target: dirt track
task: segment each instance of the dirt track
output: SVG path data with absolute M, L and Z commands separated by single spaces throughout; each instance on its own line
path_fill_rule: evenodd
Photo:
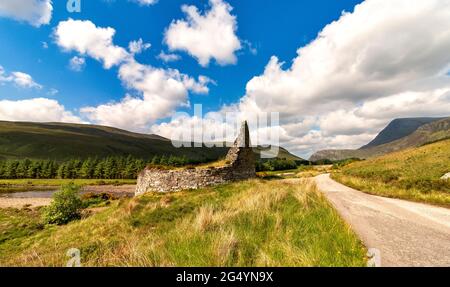
M 315 178 L 317 185 L 332 203 L 341 215 L 351 226 L 368 248 L 374 248 L 380 251 L 381 266 L 450 266 L 450 209 L 443 208 L 417 203 L 402 200 L 385 198 L 366 194 L 338 183 L 331 179 L 329 175 L 320 175 Z

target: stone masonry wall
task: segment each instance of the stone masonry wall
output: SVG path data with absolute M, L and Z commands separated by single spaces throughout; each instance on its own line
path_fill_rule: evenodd
M 153 168 L 147 168 L 138 175 L 137 185 L 135 194 L 140 195 L 149 192 L 174 192 L 184 190 L 197 189 L 215 185 L 222 184 L 234 181 L 252 178 L 256 176 L 254 155 L 251 147 L 248 126 L 244 121 L 239 135 L 229 152 L 226 159 L 228 165 L 221 167 L 201 168 L 197 168 L 174 170 L 165 170 Z

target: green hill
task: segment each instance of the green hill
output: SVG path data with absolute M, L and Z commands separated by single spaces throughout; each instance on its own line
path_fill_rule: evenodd
M 10 122 L 0 121 L 0 159 L 20 159 L 24 158 L 37 159 L 51 159 L 61 161 L 76 158 L 82 159 L 90 157 L 124 156 L 131 155 L 138 158 L 149 159 L 156 155 L 162 155 L 185 156 L 191 160 L 202 161 L 210 161 L 215 160 L 226 155 L 228 148 L 175 148 L 170 140 L 156 135 L 140 134 L 114 128 L 102 126 L 58 123 L 44 123 Z M 278 157 L 282 158 L 302 160 L 282 148 Z
M 450 180 L 444 180 L 440 178 L 450 171 L 450 140 L 443 140 L 438 142 L 374 158 L 359 162 L 355 162 L 340 169 L 332 176 L 337 180 L 344 184 L 365 192 L 382 196 L 400 198 L 417 201 L 431 203 L 450 207 Z
M 364 159 L 384 155 L 389 153 L 403 150 L 408 148 L 417 147 L 428 143 L 450 138 L 450 118 L 440 119 L 421 126 L 413 133 L 399 139 L 380 145 L 362 148 L 357 150 L 324 150 L 316 153 L 309 159 L 312 161 L 316 161 L 325 159 L 332 160 L 342 160 L 350 158 L 357 158 Z
M 419 128 L 424 125 L 432 122 L 444 119 L 445 118 L 404 118 L 393 120 L 388 126 L 379 133 L 375 139 L 365 146 L 360 149 L 363 149 L 378 146 L 392 142 L 400 139 L 404 137 L 408 136 L 413 133 Z

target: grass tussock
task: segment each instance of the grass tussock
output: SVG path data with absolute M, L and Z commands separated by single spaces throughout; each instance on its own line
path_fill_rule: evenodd
M 344 184 L 368 193 L 387 197 L 398 198 L 448 207 L 450 207 L 450 181 L 441 179 L 442 176 L 450 171 L 450 140 L 446 140 L 418 148 L 399 152 L 368 160 L 350 164 L 342 168 L 333 174 L 333 178 Z
M 7 234 L 0 243 L 0 266 L 64 266 L 67 260 L 66 253 L 69 248 L 78 248 L 81 252 L 83 266 L 364 266 L 366 262 L 364 246 L 319 192 L 311 181 L 298 179 L 287 181 L 272 181 L 254 180 L 195 191 L 170 194 L 150 194 L 135 198 L 116 201 L 100 212 L 80 221 L 73 222 L 65 226 L 37 228 L 31 223 L 28 234 L 18 234 L 12 223 L 23 217 L 29 218 L 30 214 L 10 214 L 14 211 L 0 210 L 1 221 L 0 234 Z

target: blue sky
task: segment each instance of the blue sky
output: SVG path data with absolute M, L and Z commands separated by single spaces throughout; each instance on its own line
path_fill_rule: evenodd
M 4 0 L 0 5 L 0 120 L 81 122 L 108 125 L 135 131 L 157 133 L 170 137 L 174 131 L 191 127 L 195 121 L 194 116 L 186 117 L 182 122 L 170 119 L 175 112 L 184 111 L 192 116 L 194 104 L 203 104 L 203 112 L 215 115 L 231 110 L 239 113 L 241 118 L 264 112 L 280 112 L 280 143 L 299 155 L 307 156 L 321 148 L 352 148 L 368 143 L 392 118 L 420 116 L 447 116 L 450 112 L 450 70 L 449 1 L 367 0 L 330 1 L 218 0 L 162 0 L 146 5 L 144 0 L 81 0 L 81 13 L 68 13 L 65 1 L 35 0 Z M 140 45 L 150 45 L 137 52 L 130 52 L 129 42 L 141 40 Z M 177 61 L 163 61 L 159 56 L 161 52 L 176 57 Z M 76 60 L 81 61 L 76 67 L 70 63 Z
M 312 40 L 326 24 L 338 19 L 343 10 L 351 11 L 358 1 L 272 1 L 268 0 L 228 1 L 234 7 L 233 14 L 237 16 L 238 24 L 237 36 L 249 42 L 258 52 L 254 56 L 247 47 L 238 52 L 238 61 L 237 65 L 220 66 L 213 63 L 205 68 L 200 66 L 197 61 L 185 53 L 179 53 L 182 59 L 176 62 L 166 64 L 155 57 L 163 50 L 167 51 L 167 47 L 163 42 L 163 33 L 173 20 L 184 18 L 180 7 L 184 4 L 193 5 L 207 9 L 207 1 L 197 1 L 179 0 L 161 1 L 154 5 L 145 7 L 122 0 L 111 2 L 96 0 L 82 2 L 82 13 L 68 13 L 65 1 L 54 1 L 53 16 L 50 24 L 39 28 L 6 18 L 0 18 L 0 36 L 3 42 L 0 48 L 0 63 L 7 70 L 27 71 L 39 83 L 50 89 L 55 88 L 60 92 L 53 96 L 68 109 L 76 109 L 88 105 L 96 105 L 113 100 L 120 100 L 127 91 L 121 84 L 114 70 L 103 70 L 102 64 L 89 58 L 82 73 L 70 70 L 68 62 L 76 53 L 64 52 L 54 42 L 51 35 L 56 24 L 69 18 L 91 21 L 101 27 L 113 27 L 117 31 L 113 41 L 118 45 L 126 48 L 129 42 L 141 38 L 146 42 L 151 43 L 151 48 L 137 57 L 140 62 L 156 66 L 176 68 L 189 75 L 204 74 L 216 81 L 217 85 L 211 87 L 209 95 L 192 95 L 191 102 L 203 104 L 205 111 L 218 109 L 222 105 L 237 102 L 245 93 L 246 83 L 255 75 L 261 73 L 272 55 L 277 55 L 284 61 L 289 62 L 296 54 L 298 47 Z M 38 90 L 22 89 L 8 85 L 0 86 L 0 99 L 21 99 L 39 96 L 49 97 L 47 89 Z M 48 42 L 48 49 L 43 48 L 42 42 Z

